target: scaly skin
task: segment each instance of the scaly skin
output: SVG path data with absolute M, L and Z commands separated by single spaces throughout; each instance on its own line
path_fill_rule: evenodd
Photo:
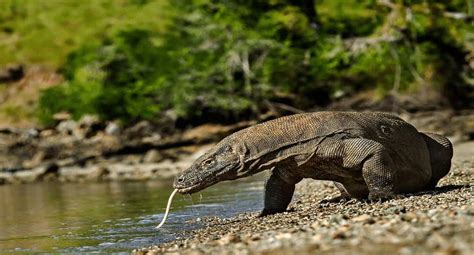
M 442 135 L 419 133 L 414 127 L 397 117 L 386 113 L 374 112 L 317 112 L 292 115 L 276 119 L 244 129 L 225 138 L 204 155 L 197 159 L 192 166 L 175 179 L 174 187 L 181 193 L 194 193 L 221 181 L 241 178 L 266 170 L 271 170 L 272 174 L 265 187 L 265 205 L 261 215 L 266 215 L 285 211 L 292 198 L 296 184 L 304 178 L 310 178 L 318 180 L 330 180 L 335 182 L 343 197 L 352 197 L 360 199 L 379 200 L 389 199 L 400 193 L 411 193 L 435 187 L 438 181 L 449 172 L 453 153 L 451 143 Z

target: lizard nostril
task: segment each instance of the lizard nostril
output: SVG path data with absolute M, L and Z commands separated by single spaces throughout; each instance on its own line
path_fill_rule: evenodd
M 184 181 L 184 178 L 182 177 L 180 177 L 176 180 L 181 183 L 182 182 Z

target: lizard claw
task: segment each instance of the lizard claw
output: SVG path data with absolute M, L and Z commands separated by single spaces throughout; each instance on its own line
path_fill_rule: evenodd
M 267 216 L 273 214 L 271 213 L 270 213 L 265 210 L 263 210 L 263 211 L 259 213 L 257 217 L 259 218 Z
M 338 196 L 333 198 L 328 199 L 324 199 L 319 202 L 320 204 L 329 203 L 334 203 L 345 202 L 351 199 L 344 196 Z
M 368 197 L 369 201 L 374 202 L 382 202 L 396 198 L 396 194 L 392 193 L 393 192 L 381 191 L 372 191 L 374 192 L 370 192 Z
M 264 216 L 272 215 L 278 213 L 284 212 L 284 211 L 272 209 L 263 209 L 262 212 L 256 217 L 266 217 Z

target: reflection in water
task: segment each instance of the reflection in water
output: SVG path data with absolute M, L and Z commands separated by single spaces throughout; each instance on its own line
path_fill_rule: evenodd
M 0 253 L 8 251 L 59 252 L 88 252 L 97 251 L 108 252 L 129 251 L 134 248 L 165 242 L 177 238 L 176 234 L 183 230 L 198 227 L 194 224 L 186 223 L 190 219 L 205 216 L 229 217 L 237 213 L 247 211 L 256 211 L 262 207 L 262 194 L 263 184 L 260 177 L 239 181 L 219 184 L 191 197 L 177 195 L 173 203 L 170 216 L 166 224 L 159 230 L 153 229 L 162 218 L 168 197 L 172 191 L 170 183 L 148 182 L 67 184 L 55 183 L 43 183 L 12 186 L 13 185 L 0 186 Z

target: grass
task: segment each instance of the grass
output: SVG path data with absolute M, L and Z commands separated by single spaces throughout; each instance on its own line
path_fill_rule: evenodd
M 130 26 L 147 28 L 156 31 L 163 30 L 166 24 L 167 16 L 165 8 L 168 0 L 84 0 L 80 1 L 72 0 L 0 0 L 0 67 L 9 63 L 16 63 L 39 64 L 55 68 L 60 67 L 66 56 L 70 51 L 87 42 L 98 42 L 106 36 L 119 30 Z
M 0 0 L 0 68 L 10 63 L 21 63 L 30 66 L 41 66 L 44 71 L 35 72 L 32 78 L 28 77 L 22 83 L 0 84 L 0 126 L 17 126 L 21 127 L 36 126 L 37 122 L 35 118 L 35 106 L 41 90 L 54 85 L 50 82 L 44 82 L 41 77 L 51 75 L 51 71 L 55 70 L 62 66 L 69 52 L 89 42 L 100 42 L 106 37 L 121 29 L 129 27 L 140 27 L 154 31 L 163 31 L 169 19 L 169 15 L 166 11 L 168 0 L 16 0 Z M 62 79 L 52 79 L 58 81 Z

